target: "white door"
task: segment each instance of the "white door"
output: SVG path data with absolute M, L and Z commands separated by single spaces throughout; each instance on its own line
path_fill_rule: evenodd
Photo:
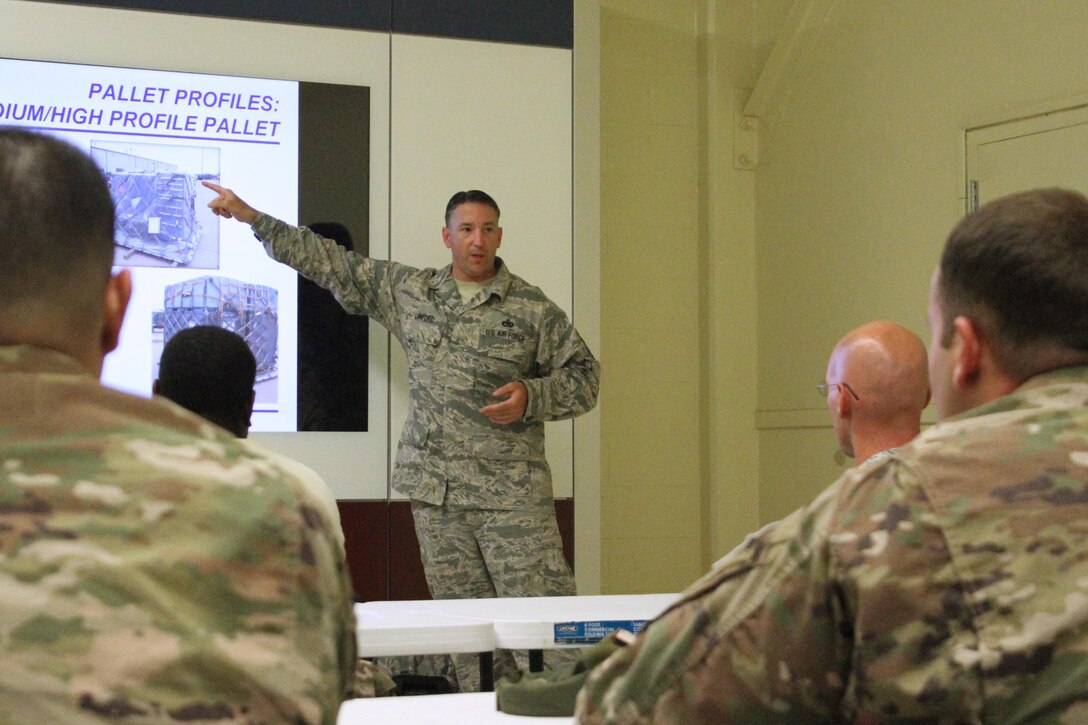
M 1077 190 L 1088 195 L 1088 106 L 1059 110 L 967 131 L 967 212 L 987 201 L 1010 193 L 1039 187 L 1058 186 Z

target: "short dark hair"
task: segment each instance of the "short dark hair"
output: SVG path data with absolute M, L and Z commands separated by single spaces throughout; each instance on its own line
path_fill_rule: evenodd
M 492 208 L 495 212 L 497 219 L 501 214 L 499 207 L 494 199 L 484 191 L 473 189 L 474 190 L 460 191 L 454 194 L 450 199 L 447 205 L 445 213 L 445 224 L 448 227 L 452 213 L 458 207 L 467 203 L 477 203 L 486 205 Z
M 248 345 L 240 335 L 216 326 L 204 325 L 183 329 L 174 334 L 165 344 L 160 361 L 157 393 L 241 437 L 247 436 L 256 374 L 256 360 Z
M 1076 192 L 1054 187 L 1017 193 L 991 201 L 962 219 L 951 232 L 940 261 L 938 293 L 943 315 L 943 347 L 951 344 L 954 318 L 961 315 L 973 318 L 992 342 L 996 363 L 1008 374 L 1022 380 L 1049 369 L 1088 360 L 1088 199 Z
M 6 310 L 20 301 L 44 299 L 73 322 L 91 321 L 101 307 L 101 299 L 112 267 L 115 212 L 107 181 L 90 157 L 74 146 L 53 136 L 4 126 L 0 130 L 0 308 Z

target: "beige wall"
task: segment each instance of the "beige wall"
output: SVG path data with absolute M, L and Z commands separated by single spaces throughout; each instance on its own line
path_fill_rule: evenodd
M 928 280 L 947 231 L 963 212 L 964 129 L 1088 98 L 1088 3 L 1078 1 L 936 0 L 690 0 L 671 2 L 604 0 L 601 5 L 602 362 L 602 584 L 605 592 L 665 590 L 683 586 L 756 526 L 800 506 L 841 473 L 823 403 L 813 388 L 822 378 L 830 348 L 844 331 L 866 320 L 885 317 L 907 325 L 928 341 L 924 314 Z M 734 114 L 744 109 L 759 116 L 751 169 L 737 168 L 734 145 L 754 142 L 740 131 Z
M 755 321 L 754 177 L 751 170 L 733 168 L 734 109 L 745 100 L 770 43 L 759 41 L 768 25 L 777 27 L 790 3 L 762 1 L 760 11 L 745 3 L 709 4 L 701 1 L 607 0 L 601 3 L 601 313 L 603 380 L 601 406 L 602 465 L 601 508 L 602 587 L 605 592 L 669 591 L 684 587 L 758 522 L 758 443 L 753 423 L 756 390 Z
M 602 589 L 606 592 L 672 591 L 695 577 L 702 569 L 700 510 L 701 489 L 700 396 L 701 353 L 699 319 L 700 287 L 695 283 L 700 261 L 698 182 L 696 0 L 665 3 L 604 0 L 601 4 L 601 316 L 603 377 L 601 399 L 602 472 L 601 505 Z

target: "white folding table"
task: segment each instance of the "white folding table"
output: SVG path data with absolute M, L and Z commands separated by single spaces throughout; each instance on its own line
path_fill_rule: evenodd
M 515 725 L 519 723 L 526 725 L 553 723 L 573 723 L 573 717 L 532 717 L 507 714 L 496 710 L 496 694 L 491 692 L 400 697 L 389 697 L 349 700 L 342 704 L 336 725 L 371 725 L 375 723 L 393 723 L 400 725 Z
M 677 593 L 662 594 L 596 595 L 557 597 L 376 601 L 356 605 L 356 615 L 371 613 L 380 617 L 398 614 L 404 621 L 425 624 L 435 617 L 452 617 L 475 622 L 484 622 L 492 627 L 495 647 L 505 649 L 526 649 L 530 656 L 530 670 L 539 672 L 543 667 L 543 649 L 586 646 L 601 639 L 618 627 L 637 633 L 646 622 L 656 616 L 677 598 Z M 447 650 L 463 652 L 469 650 Z
M 465 653 L 478 653 L 480 658 L 481 690 L 493 691 L 493 650 L 497 647 L 494 628 L 490 622 L 434 612 L 421 616 L 418 612 L 398 607 L 374 608 L 364 604 L 355 604 L 357 647 L 359 656 L 369 658 L 389 656 Z

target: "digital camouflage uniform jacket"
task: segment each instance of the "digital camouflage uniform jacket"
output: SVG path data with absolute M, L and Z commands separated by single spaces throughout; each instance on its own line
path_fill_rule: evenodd
M 630 646 L 597 668 L 579 695 L 577 720 L 582 723 L 798 723 L 811 722 L 1088 723 L 1088 368 L 1068 368 L 1033 378 L 1014 393 L 927 430 L 892 457 L 847 473 L 806 507 L 752 535 L 695 584 Z
M 0 346 L 0 724 L 99 723 L 115 718 L 127 724 L 189 722 L 244 723 L 334 723 L 344 694 L 353 684 L 355 660 L 354 625 L 344 557 L 328 521 L 293 478 L 274 463 L 239 446 L 232 436 L 165 400 L 149 400 L 107 389 L 69 356 L 30 346 Z
M 499 259 L 497 273 L 471 301 L 463 304 L 449 265 L 439 271 L 358 256 L 302 227 L 293 227 L 262 213 L 251 225 L 270 255 L 331 291 L 348 313 L 366 315 L 387 328 L 402 344 L 408 359 L 409 410 L 399 444 L 393 478 L 393 489 L 410 498 L 437 505 L 500 510 L 552 508 L 550 472 L 544 456 L 544 421 L 571 418 L 592 409 L 598 393 L 599 365 L 565 314 L 539 290 L 509 272 Z M 507 425 L 495 425 L 477 411 L 495 400 L 491 394 L 502 385 L 520 379 L 529 391 L 524 420 Z

